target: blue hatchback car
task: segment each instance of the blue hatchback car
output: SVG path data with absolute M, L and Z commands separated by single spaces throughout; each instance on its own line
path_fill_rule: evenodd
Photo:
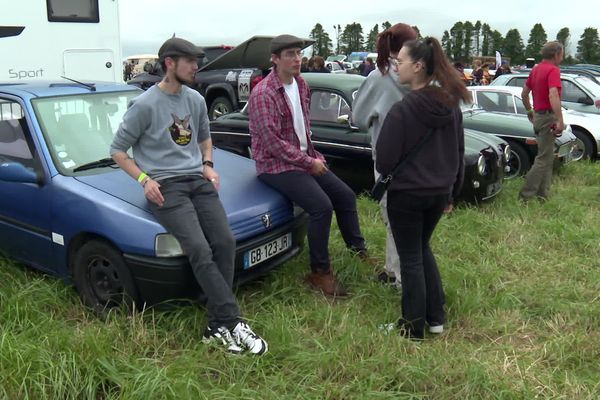
M 154 218 L 150 211 L 141 186 L 119 169 L 109 157 L 109 146 L 130 100 L 142 92 L 128 85 L 108 84 L 87 85 L 56 83 L 0 84 L 0 251 L 11 258 L 48 273 L 74 282 L 85 304 L 99 310 L 121 304 L 124 297 L 138 306 L 155 304 L 173 298 L 196 298 L 200 290 L 178 243 Z M 278 193 L 263 184 L 256 178 L 253 161 L 216 149 L 213 159 L 222 181 L 219 193 L 237 242 L 236 265 L 236 281 L 240 283 L 264 273 L 288 260 L 300 251 L 306 234 L 307 216 Z

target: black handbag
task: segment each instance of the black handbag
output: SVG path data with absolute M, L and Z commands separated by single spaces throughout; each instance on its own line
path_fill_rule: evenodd
M 403 158 L 401 158 L 392 171 L 385 176 L 381 175 L 379 177 L 373 186 L 369 193 L 370 197 L 377 202 L 380 202 L 388 188 L 389 185 L 394 176 L 399 172 L 401 167 L 413 156 L 420 150 L 432 134 L 434 130 L 430 128 L 428 132 L 419 143 L 412 148 L 410 152 L 406 154 Z

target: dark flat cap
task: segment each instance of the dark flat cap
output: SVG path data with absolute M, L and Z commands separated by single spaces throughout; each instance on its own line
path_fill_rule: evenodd
M 283 34 L 276 37 L 271 40 L 270 49 L 272 53 L 276 53 L 282 50 L 290 48 L 298 47 L 302 49 L 314 43 L 313 40 L 299 38 L 295 36 L 287 34 Z
M 160 48 L 158 52 L 159 59 L 163 60 L 167 57 L 175 57 L 180 56 L 201 58 L 205 56 L 203 49 L 184 39 L 176 37 L 174 37 L 165 41 Z

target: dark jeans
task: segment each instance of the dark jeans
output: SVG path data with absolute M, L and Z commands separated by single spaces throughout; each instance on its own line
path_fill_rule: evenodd
M 398 323 L 414 337 L 421 339 L 424 335 L 424 328 L 425 322 L 434 325 L 443 324 L 445 320 L 444 306 L 445 298 L 440 275 L 435 259 L 429 244 L 430 239 L 448 201 L 448 194 L 419 196 L 397 191 L 389 191 L 387 208 L 389 220 L 395 243 L 399 254 L 402 285 L 402 317 Z
M 225 212 L 213 184 L 200 177 L 177 177 L 160 181 L 160 189 L 165 201 L 161 208 L 150 202 L 151 209 L 158 221 L 177 239 L 188 258 L 195 277 L 207 298 L 207 307 L 208 325 L 212 328 L 223 326 L 232 329 L 240 319 L 240 312 L 232 290 L 236 242 L 228 224 Z
M 310 217 L 307 235 L 312 269 L 329 270 L 330 264 L 328 245 L 333 209 L 335 210 L 337 222 L 343 238 L 347 246 L 356 251 L 365 250 L 365 241 L 360 230 L 356 205 L 356 197 L 353 191 L 333 173 L 329 170 L 324 176 L 314 176 L 302 171 L 290 171 L 277 174 L 259 174 L 259 179 L 275 189 L 306 211 Z

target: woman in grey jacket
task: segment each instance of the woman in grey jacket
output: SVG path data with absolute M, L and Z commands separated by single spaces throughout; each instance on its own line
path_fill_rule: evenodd
M 409 91 L 408 87 L 399 83 L 395 60 L 404 42 L 417 39 L 417 33 L 411 26 L 403 23 L 398 23 L 384 31 L 378 36 L 377 47 L 377 69 L 371 72 L 367 78 L 362 84 L 353 103 L 353 110 L 352 119 L 355 125 L 364 130 L 369 132 L 371 136 L 372 156 L 375 163 L 376 157 L 375 146 L 382 124 L 392 105 L 401 100 Z M 377 276 L 378 280 L 385 283 L 394 283 L 399 286 L 400 282 L 400 263 L 387 217 L 387 198 L 385 194 L 381 201 L 382 213 L 387 229 L 386 252 L 386 260 L 384 268 Z M 379 173 L 374 169 L 375 181 L 379 178 Z

